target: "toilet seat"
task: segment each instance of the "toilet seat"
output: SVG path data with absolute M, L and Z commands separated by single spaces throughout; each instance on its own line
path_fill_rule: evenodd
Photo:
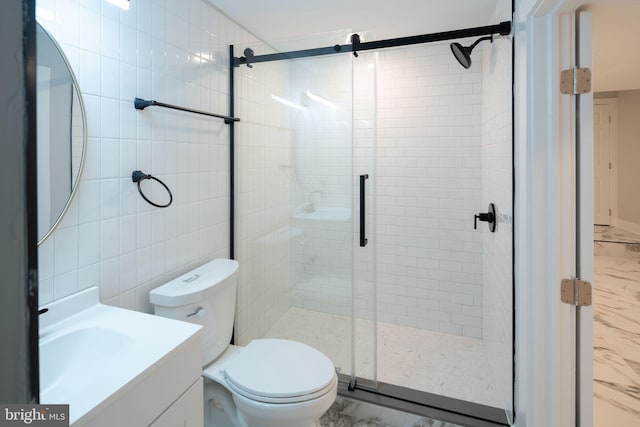
M 239 395 L 256 402 L 281 404 L 294 403 L 298 403 L 313 400 L 321 397 L 330 392 L 335 388 L 338 380 L 336 375 L 329 384 L 324 388 L 314 393 L 305 395 L 298 395 L 286 397 L 271 397 L 253 394 L 239 388 L 230 382 L 227 382 L 229 388 Z
M 278 339 L 260 339 L 252 341 L 241 351 L 223 369 L 226 382 L 233 391 L 249 399 L 266 403 L 290 403 L 301 402 L 316 399 L 331 391 L 337 385 L 337 378 L 333 364 L 324 354 L 305 344 L 288 340 Z

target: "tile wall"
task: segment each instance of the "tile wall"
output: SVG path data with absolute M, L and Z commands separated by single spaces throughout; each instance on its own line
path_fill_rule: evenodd
M 377 255 L 378 321 L 477 338 L 481 337 L 482 271 L 481 232 L 473 230 L 473 214 L 481 211 L 481 160 L 482 57 L 476 54 L 473 66 L 468 70 L 461 67 L 451 55 L 448 44 L 436 44 L 385 50 L 379 53 L 377 167 Z
M 289 64 L 283 61 L 268 63 L 262 63 L 250 68 L 244 66 L 237 69 L 235 74 L 237 114 L 243 119 L 236 127 L 236 210 L 237 214 L 236 235 L 236 256 L 242 267 L 240 271 L 235 335 L 236 343 L 243 345 L 256 338 L 261 338 L 290 306 L 291 273 L 290 248 L 295 237 L 290 228 L 291 220 L 290 215 L 291 193 L 295 180 L 295 170 L 292 166 L 291 157 L 292 132 L 289 127 L 290 107 L 273 100 L 287 97 L 289 90 Z M 271 53 L 265 44 L 253 42 L 248 46 L 257 53 Z M 239 47 L 237 52 L 242 52 L 245 47 Z
M 512 317 L 513 295 L 513 253 L 512 150 L 512 116 L 511 71 L 512 67 L 511 40 L 499 39 L 484 46 L 482 51 L 483 59 L 482 168 L 482 206 L 486 207 L 490 202 L 496 205 L 498 220 L 496 231 L 492 234 L 483 223 L 482 232 L 483 281 L 482 322 L 482 336 L 488 356 L 491 373 L 492 388 L 501 404 L 510 414 L 512 406 L 512 369 L 504 369 L 512 364 L 512 342 L 513 322 Z
M 104 1 L 38 0 L 38 19 L 62 46 L 79 80 L 87 110 L 89 142 L 87 158 L 78 193 L 60 227 L 40 248 L 40 305 L 93 285 L 99 286 L 103 302 L 149 312 L 148 291 L 209 259 L 228 256 L 228 127 L 219 121 L 157 108 L 138 112 L 131 105 L 135 96 L 224 113 L 228 107 L 228 44 L 257 45 L 259 41 L 203 1 L 136 0 L 126 12 Z M 377 67 L 377 154 L 376 159 L 378 320 L 472 337 L 482 336 L 482 234 L 473 231 L 472 214 L 483 210 L 486 204 L 481 193 L 481 171 L 481 147 L 482 61 L 479 55 L 470 71 L 454 62 L 446 44 L 380 51 Z M 251 172 L 238 182 L 240 215 L 238 222 L 239 258 L 247 268 L 241 270 L 237 332 L 241 342 L 261 336 L 289 306 L 292 281 L 289 260 L 292 227 L 290 207 L 305 204 L 315 189 L 320 206 L 350 205 L 353 200 L 333 200 L 321 194 L 343 195 L 331 185 L 341 185 L 339 176 L 332 175 L 346 158 L 340 150 L 351 149 L 340 142 L 346 131 L 332 120 L 318 121 L 294 149 L 290 108 L 274 102 L 272 95 L 290 97 L 302 89 L 289 87 L 289 74 L 295 82 L 296 69 L 284 63 L 239 71 L 237 112 L 247 120 L 238 125 L 239 168 Z M 129 175 L 137 168 L 160 178 L 173 190 L 174 204 L 166 209 L 153 208 L 141 200 Z M 295 161 L 309 149 L 322 180 L 313 181 Z M 325 76 L 331 90 L 351 90 L 349 82 Z M 267 241 L 269 257 L 262 259 L 251 242 Z M 326 137 L 332 144 L 309 144 L 317 136 Z M 361 306 L 371 307 L 372 292 L 367 291 Z M 163 198 L 160 188 L 146 188 L 153 197 Z M 328 306 L 337 301 L 328 285 Z M 357 150 L 356 158 L 369 155 Z
M 322 233 L 313 233 L 314 228 L 306 223 L 301 224 L 311 240 L 309 250 L 299 249 L 298 268 L 304 273 L 294 286 L 292 306 L 336 314 L 350 314 L 352 296 L 350 285 L 351 249 L 357 252 L 355 280 L 361 282 L 355 293 L 358 317 L 371 318 L 374 294 L 371 283 L 374 267 L 377 278 L 377 319 L 385 322 L 474 337 L 481 337 L 482 270 L 481 233 L 473 231 L 473 214 L 481 211 L 481 138 L 482 58 L 478 57 L 472 69 L 466 70 L 455 63 L 447 44 L 394 49 L 365 55 L 355 61 L 352 76 L 350 59 L 344 63 L 345 72 L 334 66 L 329 73 L 307 60 L 292 67 L 293 97 L 298 99 L 307 89 L 335 102 L 340 93 L 354 94 L 353 111 L 341 105 L 337 110 L 308 100 L 305 112 L 299 113 L 292 127 L 296 130 L 295 157 L 298 179 L 294 199 L 298 206 L 308 205 L 311 197 L 319 207 L 346 207 L 352 222 L 342 231 L 338 222 L 322 221 Z M 350 189 L 357 196 L 357 182 L 351 180 L 361 173 L 371 174 L 366 186 L 376 191 L 367 195 L 367 200 L 376 204 L 377 233 L 365 250 L 358 248 L 356 232 L 350 239 L 348 227 L 358 228 L 357 200 L 343 197 Z M 378 253 L 375 267 L 367 262 L 374 250 Z M 377 70 L 377 87 L 373 83 L 375 66 Z M 371 140 L 376 140 L 377 148 L 372 147 Z M 344 269 L 343 280 L 337 276 Z M 352 153 L 352 136 L 356 142 Z
M 295 307 L 335 314 L 350 315 L 352 308 L 352 269 L 353 265 L 352 214 L 353 165 L 352 60 L 350 55 L 333 55 L 324 57 L 300 59 L 290 63 L 292 78 L 290 97 L 304 107 L 292 116 L 291 125 L 295 132 L 295 145 L 292 151 L 296 179 L 292 191 L 292 211 L 293 225 L 300 234 L 292 248 L 294 279 L 291 304 Z
M 228 107 L 228 44 L 251 42 L 252 36 L 202 0 L 171 1 L 161 0 L 131 0 L 129 11 L 124 11 L 103 0 L 37 0 L 37 19 L 57 40 L 66 54 L 79 81 L 87 111 L 88 141 L 87 157 L 78 192 L 60 226 L 39 249 L 40 277 L 40 304 L 45 304 L 91 286 L 99 286 L 101 300 L 106 303 L 149 312 L 148 293 L 151 289 L 211 259 L 229 255 L 228 128 L 221 120 L 158 108 L 150 108 L 142 112 L 133 109 L 134 96 L 225 114 Z M 173 192 L 173 204 L 167 209 L 154 208 L 143 201 L 131 180 L 131 172 L 138 169 L 164 180 Z M 154 200 L 165 197 L 160 187 L 143 185 Z

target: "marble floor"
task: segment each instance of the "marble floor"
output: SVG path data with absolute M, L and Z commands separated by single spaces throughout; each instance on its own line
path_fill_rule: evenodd
M 640 426 L 640 258 L 637 251 L 622 251 L 615 248 L 601 247 L 594 259 L 594 295 L 593 300 L 594 316 L 594 427 L 625 426 Z M 620 241 L 622 246 L 640 246 L 633 243 L 635 238 L 640 243 L 640 236 L 621 232 L 617 230 L 607 230 L 599 236 L 601 240 Z
M 481 340 L 379 322 L 375 343 L 372 322 L 359 319 L 355 323 L 356 335 L 356 373 L 358 377 L 372 379 L 377 371 L 379 381 L 495 407 L 503 407 L 504 392 L 498 390 L 499 376 L 492 375 L 489 363 L 490 350 Z M 351 374 L 351 322 L 349 317 L 291 307 L 274 325 L 265 337 L 272 338 L 286 338 L 306 343 L 325 353 L 342 373 Z M 510 376 L 504 380 L 509 384 Z
M 640 235 L 615 227 L 609 226 L 594 226 L 594 252 L 596 256 L 602 256 L 625 257 L 640 259 Z
M 640 235 L 614 226 L 606 226 L 596 225 L 594 228 L 594 242 L 629 243 L 640 243 Z
M 422 417 L 367 403 L 344 398 L 339 396 L 334 404 L 320 420 L 321 427 L 460 427 L 453 424 Z

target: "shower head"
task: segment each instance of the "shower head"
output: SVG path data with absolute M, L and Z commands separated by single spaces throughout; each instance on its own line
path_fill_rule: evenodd
M 471 52 L 471 48 L 462 46 L 460 43 L 455 42 L 450 44 L 451 51 L 457 60 L 464 68 L 468 69 L 471 64 L 471 60 L 470 56 Z
M 475 41 L 472 45 L 468 46 L 463 46 L 459 43 L 455 42 L 450 44 L 451 51 L 459 63 L 466 69 L 470 68 L 472 62 L 471 59 L 471 54 L 476 45 L 485 40 L 491 40 L 493 43 L 493 36 L 486 36 L 488 37 L 483 37 Z

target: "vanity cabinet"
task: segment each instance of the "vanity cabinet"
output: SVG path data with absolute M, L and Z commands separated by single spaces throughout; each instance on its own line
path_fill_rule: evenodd
M 203 415 L 204 411 L 203 404 L 203 379 L 200 378 L 159 416 L 151 425 L 151 427 L 203 427 L 204 423 Z
M 196 417 L 190 425 L 202 427 L 202 364 L 201 326 L 106 305 L 99 303 L 99 288 L 92 287 L 46 305 L 47 317 L 40 318 L 40 359 L 40 401 L 44 404 L 68 404 L 70 426 L 78 427 L 150 426 L 175 403 L 186 405 L 182 416 Z M 184 426 L 184 422 L 173 425 Z

